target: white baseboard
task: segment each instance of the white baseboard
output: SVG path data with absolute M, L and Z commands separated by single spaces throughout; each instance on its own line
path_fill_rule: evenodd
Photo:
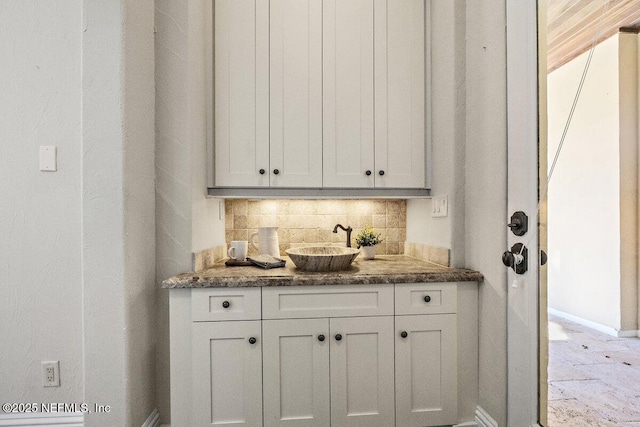
M 143 424 L 142 427 L 159 427 L 161 426 L 160 417 L 158 409 L 154 409 L 153 411 L 146 420 Z
M 548 307 L 548 313 L 587 327 L 614 337 L 623 338 L 636 337 L 640 336 L 640 331 L 636 330 L 627 330 L 623 331 L 586 319 L 555 309 Z
M 83 427 L 84 425 L 84 416 L 82 412 L 76 413 L 38 413 L 0 414 L 0 427 Z M 142 427 L 161 427 L 159 412 L 155 409 L 144 422 Z
M 475 419 L 479 427 L 498 427 L 497 423 L 484 409 L 479 406 L 477 406 L 475 414 Z
M 478 423 L 475 421 L 471 421 L 467 422 L 456 424 L 453 426 L 451 427 L 478 427 Z
M 10 427 L 21 426 L 19 427 L 34 426 L 43 427 L 43 426 L 66 427 L 82 427 L 84 424 L 84 416 L 82 412 L 74 413 L 31 413 L 9 414 L 0 414 L 0 426 L 5 427 Z

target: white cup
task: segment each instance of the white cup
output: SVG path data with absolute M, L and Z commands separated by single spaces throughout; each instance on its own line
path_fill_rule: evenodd
M 246 259 L 248 248 L 248 241 L 232 241 L 229 246 L 228 253 L 229 258 L 238 261 L 243 261 Z

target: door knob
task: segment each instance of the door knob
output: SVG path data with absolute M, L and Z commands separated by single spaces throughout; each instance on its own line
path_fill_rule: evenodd
M 401 334 L 400 334 L 402 338 L 407 338 L 408 334 L 406 331 L 402 331 Z
M 335 336 L 335 340 L 337 341 L 341 341 L 342 339 L 342 335 L 340 334 L 336 334 Z
M 325 340 L 325 336 L 321 334 L 319 336 L 318 334 L 318 339 L 321 343 L 322 342 Z
M 229 301 L 225 301 L 222 303 L 222 307 L 224 308 L 228 308 L 230 307 L 230 303 Z
M 511 250 L 503 253 L 502 258 L 503 263 L 505 266 L 510 267 L 518 274 L 523 274 L 527 271 L 528 267 L 528 251 L 526 247 L 521 243 L 517 243 L 512 246 Z
M 255 344 L 257 341 L 258 340 L 254 337 L 250 337 L 248 341 L 249 341 L 250 344 Z

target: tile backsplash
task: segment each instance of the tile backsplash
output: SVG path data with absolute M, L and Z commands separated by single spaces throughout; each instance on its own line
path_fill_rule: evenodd
M 225 238 L 227 245 L 233 240 L 248 240 L 252 233 L 256 232 L 258 227 L 277 226 L 281 255 L 287 248 L 317 243 L 333 243 L 338 244 L 346 242 L 346 233 L 340 229 L 337 234 L 332 232 L 335 225 L 339 223 L 353 228 L 352 245 L 358 232 L 368 225 L 383 236 L 384 241 L 378 246 L 376 253 L 382 255 L 394 255 L 404 253 L 404 243 L 406 239 L 406 200 L 263 200 L 229 199 L 225 201 Z M 255 253 L 250 247 L 249 254 Z

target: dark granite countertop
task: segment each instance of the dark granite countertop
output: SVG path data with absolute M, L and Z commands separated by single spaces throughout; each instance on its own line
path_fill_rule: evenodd
M 449 268 L 403 255 L 381 255 L 372 260 L 356 259 L 349 270 L 330 272 L 309 272 L 298 270 L 290 259 L 286 258 L 286 267 L 266 270 L 256 267 L 226 267 L 223 261 L 208 269 L 194 273 L 184 273 L 166 280 L 162 284 L 163 288 L 246 287 L 313 285 L 373 284 L 392 283 L 463 282 L 461 281 L 478 282 L 484 281 L 483 274 L 472 270 Z

